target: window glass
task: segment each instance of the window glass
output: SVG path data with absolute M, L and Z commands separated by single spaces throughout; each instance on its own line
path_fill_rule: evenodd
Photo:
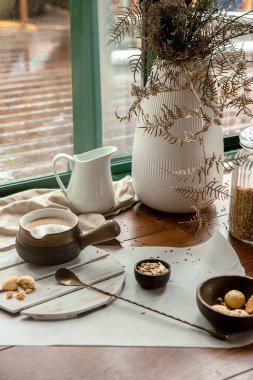
M 133 138 L 135 121 L 134 119 L 129 122 L 120 122 L 115 115 L 115 111 L 121 116 L 125 115 L 132 102 L 132 98 L 130 94 L 131 84 L 133 79 L 129 67 L 129 57 L 139 53 L 138 47 L 135 40 L 127 38 L 118 46 L 113 43 L 110 44 L 110 27 L 117 13 L 122 10 L 121 7 L 131 7 L 135 3 L 131 0 L 98 0 L 99 18 L 100 54 L 101 87 L 102 97 L 102 112 L 103 134 L 103 145 L 115 145 L 118 149 L 118 154 L 126 154 L 131 153 Z M 135 79 L 140 83 L 140 77 Z
M 51 173 L 51 164 L 53 156 L 60 152 L 73 153 L 72 89 L 71 78 L 70 37 L 70 20 L 69 1 L 63 0 L 14 0 L 0 0 L 0 73 L 1 77 L 0 92 L 0 185 L 15 179 L 20 179 L 44 174 Z M 62 170 L 66 170 L 66 166 L 62 166 Z
M 249 126 L 251 122 L 252 118 L 248 116 L 243 113 L 237 114 L 237 110 L 231 108 L 224 112 L 223 123 L 222 122 L 224 134 L 226 136 L 233 134 L 238 134 L 243 129 Z M 235 40 L 235 44 L 239 47 L 243 46 L 246 56 L 248 62 L 247 67 L 247 73 L 249 77 L 253 76 L 253 34 L 244 36 Z M 236 12 L 239 14 L 238 12 L 244 13 L 253 9 L 253 0 L 235 0 L 230 2 L 224 1 L 221 2 L 227 4 L 227 10 L 233 12 L 232 15 Z M 250 108 L 253 113 L 253 106 Z M 250 17 L 252 18 L 252 14 Z M 253 91 L 253 85 L 252 88 Z

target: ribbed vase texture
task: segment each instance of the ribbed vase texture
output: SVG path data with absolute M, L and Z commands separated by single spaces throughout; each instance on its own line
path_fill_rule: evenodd
M 138 197 L 143 203 L 152 208 L 161 211 L 175 213 L 181 213 L 192 212 L 191 202 L 182 195 L 175 191 L 176 187 L 194 186 L 198 187 L 204 184 L 204 180 L 200 183 L 197 175 L 193 181 L 190 177 L 186 182 L 171 173 L 182 170 L 191 172 L 204 164 L 203 146 L 198 142 L 178 143 L 172 144 L 162 137 L 147 133 L 144 128 L 144 124 L 140 116 L 136 126 L 133 146 L 132 169 L 132 174 L 134 190 Z M 199 99 L 192 91 L 175 91 L 158 94 L 157 96 L 151 96 L 147 99 L 143 100 L 142 105 L 145 114 L 149 116 L 151 123 L 155 115 L 162 118 L 162 113 L 161 108 L 165 105 L 169 110 L 175 111 L 175 105 L 180 106 L 185 106 L 195 109 L 199 109 Z M 223 141 L 222 128 L 213 124 L 204 135 L 204 141 L 205 157 L 211 157 L 214 153 L 218 157 L 223 154 Z M 202 119 L 198 115 L 193 117 L 177 120 L 171 129 L 171 133 L 177 137 L 184 139 L 184 131 L 195 132 L 202 130 Z M 207 179 L 207 183 L 213 180 L 219 181 L 221 184 L 223 174 L 222 170 L 217 171 L 215 164 L 208 174 Z M 208 113 L 208 109 L 204 112 Z

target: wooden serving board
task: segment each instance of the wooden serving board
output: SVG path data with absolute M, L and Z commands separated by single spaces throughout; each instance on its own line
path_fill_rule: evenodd
M 12 276 L 31 275 L 36 281 L 36 290 L 30 294 L 28 294 L 24 300 L 19 300 L 15 298 L 7 299 L 5 293 L 0 293 L 0 308 L 14 314 L 21 312 L 21 315 L 28 316 L 35 319 L 47 320 L 72 318 L 82 313 L 110 303 L 114 298 L 100 293 L 94 290 L 75 286 L 65 286 L 57 283 L 54 276 L 56 269 L 63 267 L 71 269 L 81 280 L 89 285 L 96 284 L 97 287 L 115 294 L 119 294 L 123 288 L 125 278 L 124 269 L 120 263 L 103 250 L 90 246 L 82 251 L 78 258 L 66 264 L 55 266 L 38 266 L 26 263 L 20 259 L 15 250 L 9 251 L 9 259 L 7 252 L 0 256 L 0 284 L 7 277 Z

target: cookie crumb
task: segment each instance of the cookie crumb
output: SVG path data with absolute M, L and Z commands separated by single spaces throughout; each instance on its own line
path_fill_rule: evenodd
M 12 299 L 13 297 L 13 291 L 7 291 L 6 294 L 6 298 L 8 299 Z
M 25 291 L 26 294 L 31 294 L 33 291 L 34 290 L 30 288 L 26 288 Z
M 16 299 L 20 300 L 24 300 L 26 296 L 26 292 L 22 290 L 16 294 Z

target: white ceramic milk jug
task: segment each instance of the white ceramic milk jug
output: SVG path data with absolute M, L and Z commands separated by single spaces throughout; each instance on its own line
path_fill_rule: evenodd
M 110 168 L 110 162 L 112 154 L 116 152 L 118 148 L 111 146 L 96 149 L 82 154 L 71 156 L 65 153 L 61 153 L 55 156 L 53 160 L 53 172 L 60 187 L 67 198 L 75 208 L 75 209 L 81 213 L 86 213 L 91 212 L 102 213 L 107 211 L 113 207 L 115 199 L 113 185 Z M 71 175 L 67 189 L 63 184 L 57 172 L 56 167 L 58 161 L 66 158 L 70 163 Z

